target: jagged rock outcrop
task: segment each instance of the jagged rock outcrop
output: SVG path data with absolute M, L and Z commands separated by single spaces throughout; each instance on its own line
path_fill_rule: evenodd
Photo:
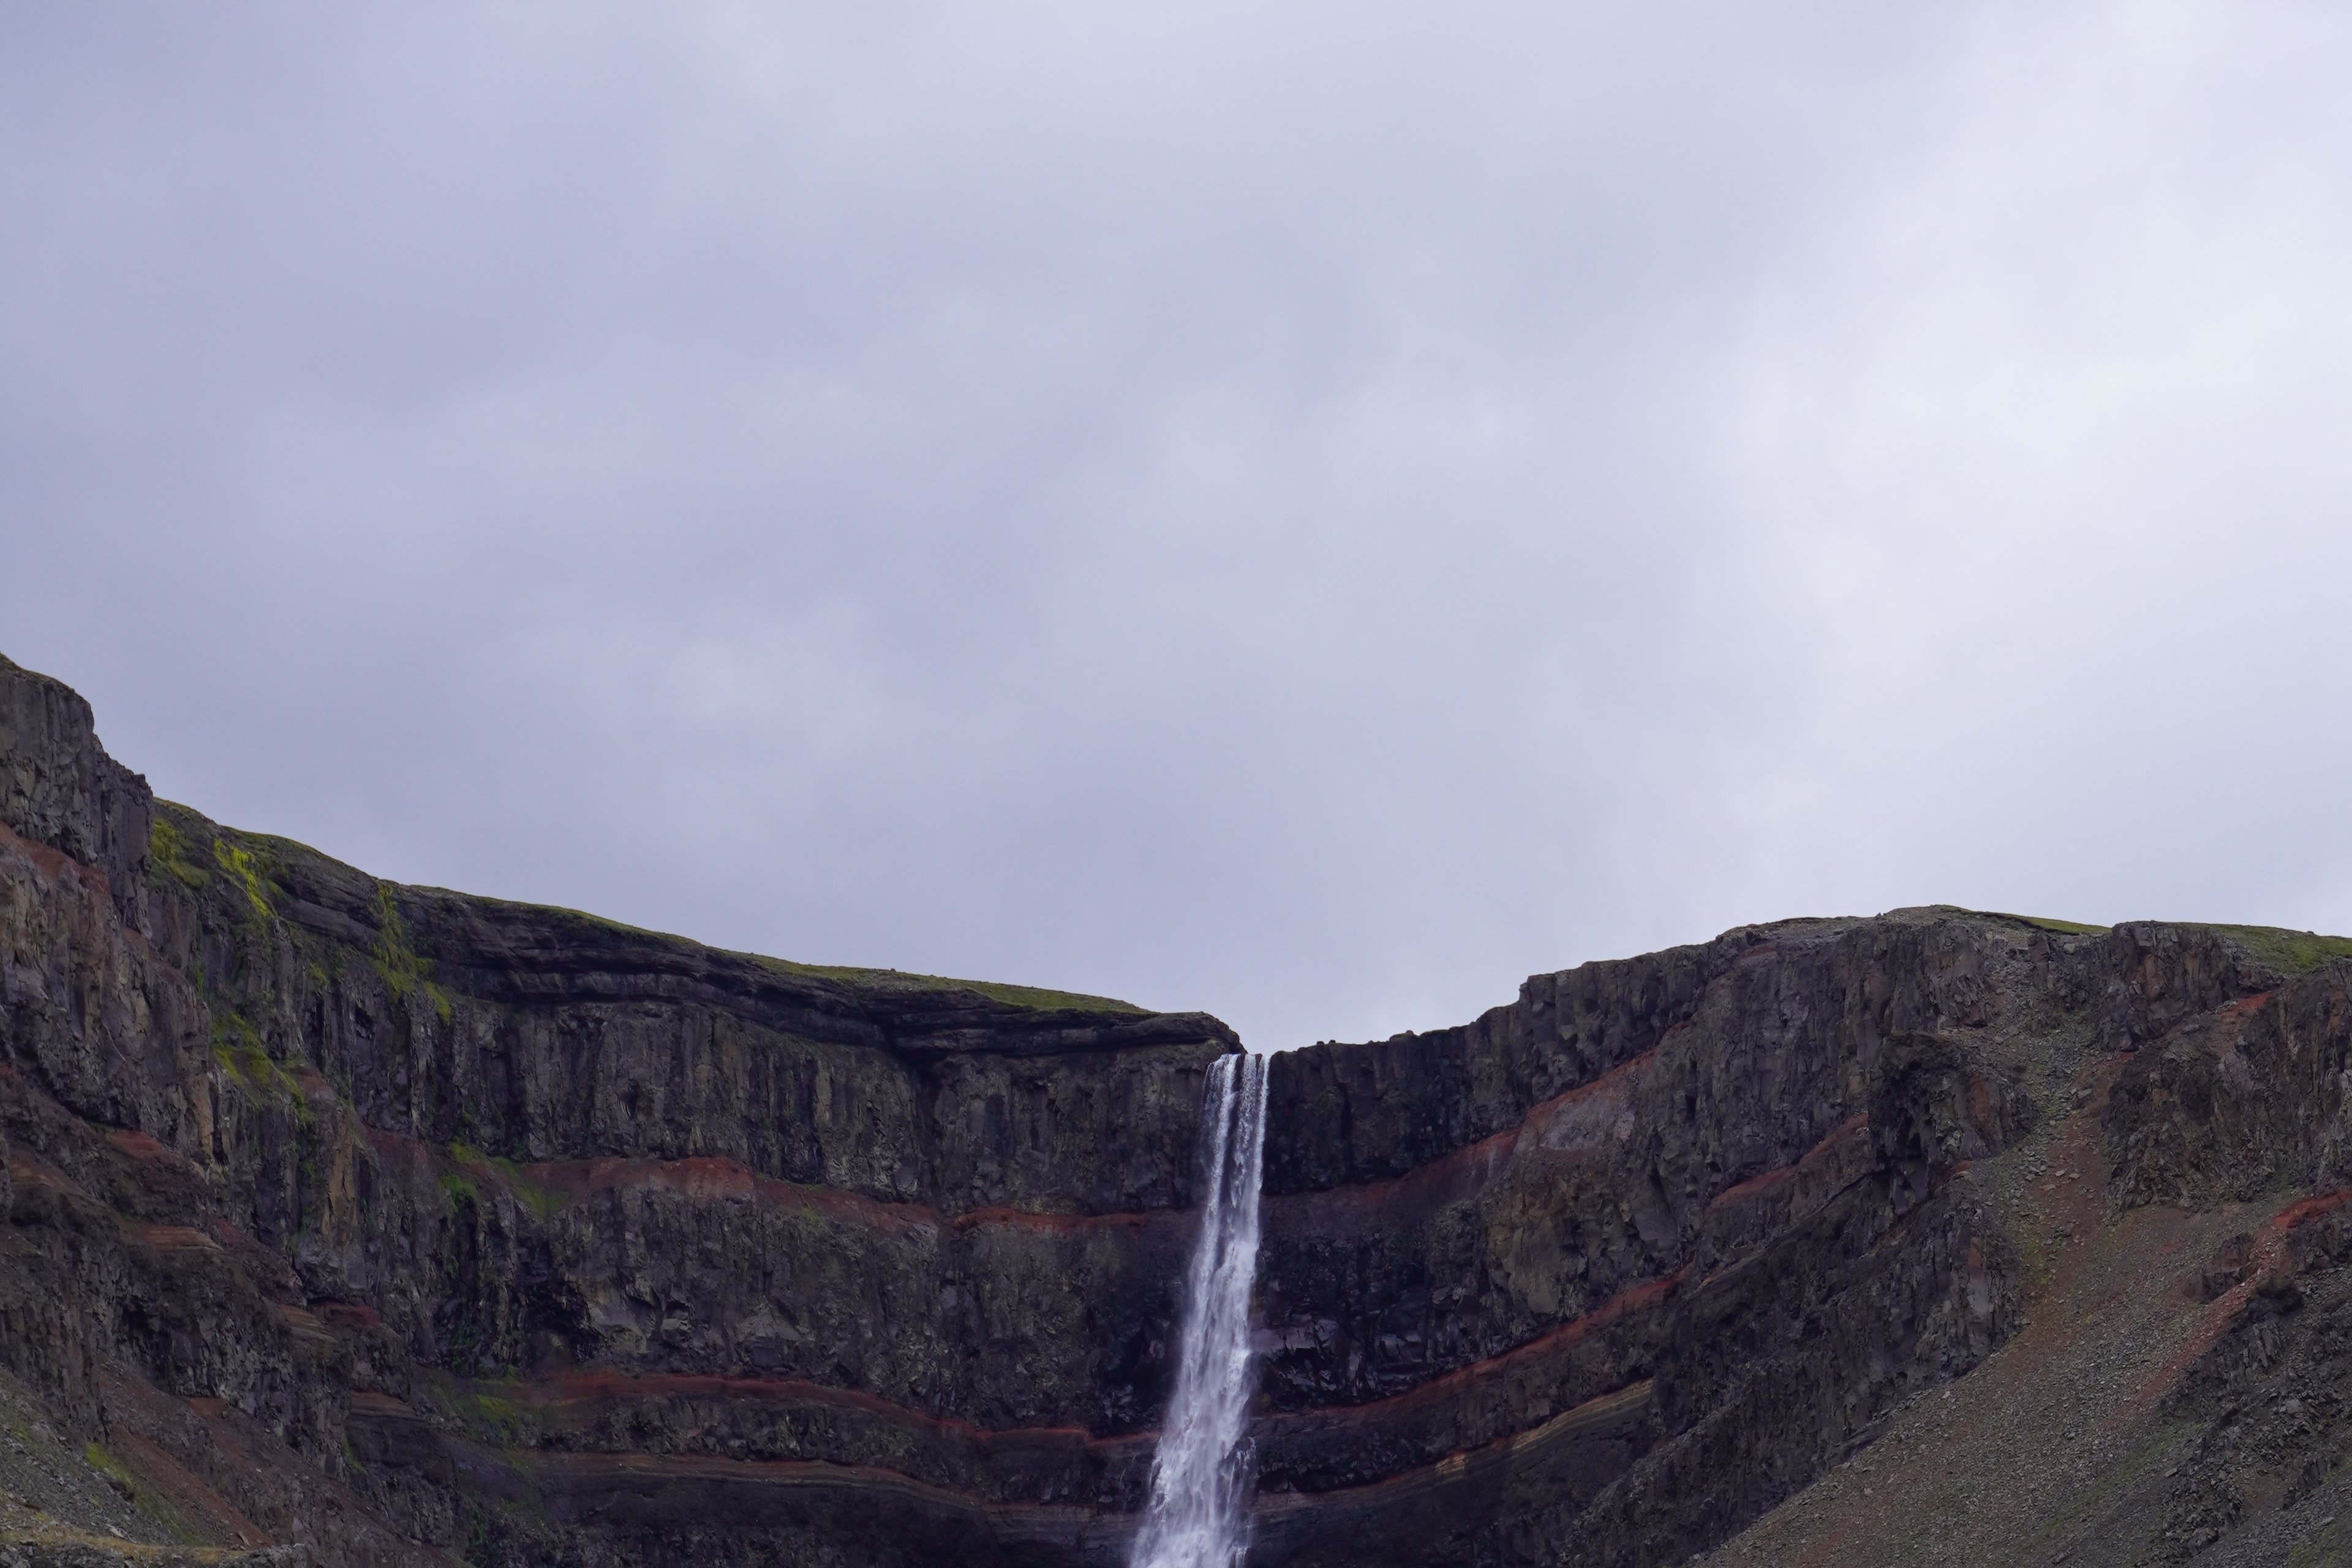
M 1168 1382 L 1177 1288 L 1193 1226 L 1193 1142 L 1206 1064 L 1239 1044 L 1218 1022 L 1081 996 L 730 954 L 572 913 L 383 882 L 309 850 L 160 802 L 99 747 L 86 704 L 58 683 L 0 662 L 0 1119 L 8 1158 L 0 1262 L 0 1367 L 110 1477 L 152 1535 L 246 1550 L 301 1542 L 336 1563 L 1110 1563 L 1131 1529 Z M 2152 924 L 2104 929 L 1930 909 L 1747 928 L 1698 946 L 1530 978 L 1516 1002 L 1458 1029 L 1277 1056 L 1268 1093 L 1256 1563 L 1660 1564 L 1715 1545 L 1840 1462 L 1925 1390 L 1948 1387 L 2017 1336 L 2049 1274 L 2006 1172 L 2095 1120 L 2115 1211 L 2334 1189 L 2344 1164 L 2349 948 L 2284 933 Z M 2305 1279 L 2347 1248 L 2299 1242 Z

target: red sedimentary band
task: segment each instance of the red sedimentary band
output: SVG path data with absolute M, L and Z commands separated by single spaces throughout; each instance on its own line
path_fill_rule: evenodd
M 716 1482 L 781 1490 L 823 1488 L 895 1493 L 942 1509 L 1003 1521 L 1034 1520 L 1078 1523 L 1105 1517 L 1099 1509 L 1085 1505 L 986 1500 L 974 1492 L 922 1480 L 895 1468 L 819 1460 L 737 1459 L 711 1455 L 659 1455 L 635 1451 L 533 1451 L 526 1457 L 503 1456 L 467 1440 L 457 1439 L 482 1466 L 507 1468 L 518 1464 L 542 1486 L 552 1480 L 560 1487 L 592 1486 L 603 1492 L 647 1498 L 646 1489 L 665 1489 L 680 1483 Z M 1646 1379 L 1597 1396 L 1527 1429 L 1499 1436 L 1478 1447 L 1359 1486 L 1317 1492 L 1262 1494 L 1256 1506 L 1261 1514 L 1276 1514 L 1299 1507 L 1366 1500 L 1451 1480 L 1487 1463 L 1639 1409 L 1653 1390 Z M 354 1395 L 353 1412 L 412 1419 L 415 1414 L 387 1395 Z
M 958 1213 L 944 1222 L 948 1228 L 958 1231 L 992 1227 L 1003 1227 L 1052 1232 L 1071 1232 L 1103 1228 L 1138 1230 L 1154 1219 L 1174 1214 L 1189 1215 L 1192 1211 L 1121 1212 L 1087 1215 L 1023 1210 L 1002 1205 L 993 1205 Z
M 1156 1216 L 1142 1213 L 1077 1214 L 1022 1210 L 1000 1205 L 945 1216 L 929 1205 L 887 1202 L 827 1186 L 793 1183 L 759 1173 L 730 1156 L 698 1156 L 669 1161 L 615 1158 L 537 1163 L 517 1167 L 527 1183 L 572 1196 L 625 1188 L 660 1188 L 698 1199 L 753 1200 L 776 1205 L 816 1210 L 834 1217 L 898 1232 L 944 1228 L 961 1230 L 995 1226 L 1058 1232 L 1102 1228 L 1138 1228 Z M 485 1164 L 466 1168 L 497 1178 L 498 1168 Z
M 927 1414 L 866 1392 L 798 1380 L 698 1373 L 628 1373 L 589 1370 L 499 1386 L 500 1397 L 551 1410 L 608 1400 L 710 1398 L 810 1402 L 908 1422 L 920 1427 L 977 1440 L 1055 1438 L 1102 1449 L 1148 1444 L 1159 1436 L 1151 1428 L 1104 1438 L 1073 1426 L 986 1427 L 961 1418 Z M 1498 1355 L 1467 1364 L 1398 1394 L 1360 1405 L 1327 1406 L 1282 1414 L 1270 1419 L 1279 1427 L 1339 1420 L 1352 1424 L 1403 1415 L 1526 1368 L 1623 1321 L 1663 1305 L 1683 1280 L 1687 1269 L 1627 1289 L 1588 1313 Z M 327 1321 L 335 1322 L 349 1310 L 342 1303 L 320 1303 L 317 1310 Z
M 1773 1188 L 1824 1161 L 1837 1144 L 1868 1126 L 1867 1112 L 1855 1114 L 1828 1134 L 1792 1164 L 1764 1173 L 1736 1184 L 1718 1194 L 1708 1205 L 1711 1210 Z
M 1738 1184 L 1719 1194 L 1708 1205 L 1709 1212 L 1727 1205 L 1734 1204 L 1776 1187 L 1793 1178 L 1799 1167 L 1794 1164 L 1769 1171 Z
M 79 890 L 97 894 L 93 906 L 101 910 L 111 910 L 111 882 L 105 872 L 52 848 L 25 838 L 0 822 L 0 854 L 16 852 L 30 861 L 38 874 L 50 881 L 71 880 L 79 883 Z M 178 976 L 177 967 L 160 956 L 144 933 L 134 925 L 115 921 L 115 933 L 120 940 L 168 964 Z
M 312 1303 L 312 1309 L 321 1321 L 332 1327 L 371 1331 L 381 1327 L 382 1319 L 377 1310 L 365 1304 L 343 1301 L 324 1300 Z
M 740 1498 L 750 1502 L 762 1493 L 787 1496 L 795 1492 L 885 1493 L 919 1506 L 1026 1532 L 1047 1530 L 1060 1535 L 1082 1532 L 1107 1517 L 1097 1509 L 1082 1504 L 991 1501 L 967 1491 L 924 1481 L 885 1467 L 803 1460 L 732 1459 L 715 1456 L 604 1452 L 535 1453 L 519 1461 L 467 1442 L 475 1465 L 492 1470 L 524 1469 L 538 1487 L 571 1494 L 564 1506 L 578 1509 L 582 1499 L 593 1499 L 585 1516 L 627 1515 L 635 1503 L 652 1503 L 660 1491 L 699 1484 L 748 1489 Z M 719 1522 L 698 1516 L 697 1524 Z
M 20 1150 L 10 1150 L 6 1160 L 10 1183 L 19 1194 L 41 1190 L 52 1197 L 87 1205 L 94 1211 L 114 1214 L 119 1223 L 129 1228 L 136 1228 L 138 1224 L 110 1209 L 62 1171 Z
M 1086 1214 L 1024 1210 L 998 1205 L 945 1215 L 930 1205 L 886 1201 L 829 1186 L 798 1183 L 760 1173 L 732 1156 L 710 1155 L 670 1159 L 617 1156 L 526 1163 L 454 1155 L 413 1135 L 362 1123 L 362 1136 L 379 1154 L 412 1158 L 510 1190 L 535 1189 L 572 1199 L 619 1191 L 656 1189 L 699 1201 L 739 1201 L 820 1213 L 831 1218 L 894 1233 L 1000 1227 L 1058 1233 L 1101 1229 L 1138 1229 L 1156 1219 L 1181 1218 L 1191 1210 Z
M 1103 1451 L 1148 1446 L 1157 1438 L 1156 1430 L 1099 1437 L 1076 1426 L 989 1427 L 966 1420 L 921 1412 L 868 1393 L 800 1380 L 693 1373 L 636 1374 L 590 1370 L 511 1384 L 494 1385 L 499 1398 L 560 1414 L 568 1408 L 621 1402 L 701 1399 L 788 1404 L 812 1404 L 897 1420 L 946 1436 L 982 1443 L 1005 1440 L 1054 1440 Z
M 137 1222 L 127 1222 L 123 1228 L 142 1243 L 159 1250 L 188 1250 L 221 1253 L 225 1250 L 215 1239 L 200 1230 L 186 1226 Z
M 987 1428 L 957 1419 L 926 1415 L 865 1394 L 797 1381 L 696 1375 L 638 1376 L 585 1373 L 500 1388 L 500 1398 L 551 1411 L 613 1401 L 650 1403 L 674 1398 L 819 1404 L 895 1420 L 982 1448 L 1011 1443 L 1048 1442 L 1075 1453 L 1140 1459 L 1158 1438 L 1155 1430 L 1099 1438 L 1074 1426 Z M 635 1477 L 651 1482 L 731 1478 L 753 1484 L 805 1482 L 827 1479 L 850 1485 L 902 1488 L 984 1509 L 1051 1509 L 1056 1505 L 985 1500 L 980 1494 L 921 1479 L 894 1468 L 825 1460 L 737 1460 L 709 1454 L 654 1455 L 636 1450 L 532 1449 L 523 1464 L 543 1477 L 550 1467 L 581 1474 Z M 1499 1434 L 1469 1449 L 1398 1471 L 1363 1486 L 1281 1496 L 1360 1496 L 1444 1479 L 1488 1456 L 1517 1452 L 1639 1407 L 1651 1393 L 1651 1380 L 1642 1379 L 1592 1397 L 1528 1426 Z M 384 1419 L 422 1421 L 415 1409 L 381 1394 L 354 1394 L 352 1413 Z M 1425 1393 L 1419 1390 L 1395 1400 L 1333 1412 L 1353 1419 L 1387 1413 Z
M 1521 1131 L 1539 1132 L 1553 1120 L 1569 1109 L 1627 1085 L 1652 1066 L 1659 1049 L 1654 1046 L 1580 1086 L 1530 1108 L 1521 1125 Z M 1670 1036 L 1681 1028 L 1679 1024 L 1666 1033 Z
M 101 897 L 110 899 L 110 887 L 103 872 L 77 860 L 49 847 L 22 837 L 4 823 L 0 823 L 0 850 L 19 853 L 31 862 L 38 874 L 53 881 L 73 876 L 95 886 Z
M 1477 1446 L 1355 1487 L 1261 1494 L 1255 1508 L 1263 1515 L 1308 1506 L 1322 1509 L 1355 1501 L 1375 1502 L 1382 1498 L 1453 1480 L 1492 1459 L 1524 1450 L 1579 1429 L 1601 1424 L 1645 1404 L 1654 1388 L 1653 1380 L 1644 1378 L 1596 1396 L 1532 1426 L 1499 1436 Z
M 38 1191 L 69 1203 L 86 1205 L 88 1213 L 110 1218 L 123 1241 L 158 1254 L 214 1254 L 245 1268 L 253 1260 L 238 1256 L 245 1248 L 263 1255 L 274 1262 L 283 1262 L 229 1222 L 215 1216 L 205 1228 L 173 1223 L 142 1220 L 105 1204 L 68 1174 L 32 1156 L 12 1151 L 6 1166 L 11 1184 L 20 1193 Z M 277 1298 L 257 1280 L 256 1290 L 277 1305 Z M 164 1148 L 163 1157 L 182 1158 Z
M 142 1161 L 152 1160 L 170 1155 L 173 1152 L 149 1133 L 127 1129 L 114 1129 L 107 1131 L 106 1139 L 115 1149 L 128 1156 Z
M 1519 1123 L 1444 1153 L 1396 1177 L 1381 1181 L 1273 1195 L 1264 1200 L 1270 1209 L 1341 1205 L 1369 1209 L 1384 1208 L 1402 1199 L 1433 1199 L 1451 1195 L 1447 1189 L 1473 1186 L 1492 1179 L 1510 1159 L 1523 1135 L 1540 1134 L 1549 1122 L 1570 1109 L 1618 1089 L 1647 1068 L 1657 1054 L 1654 1047 L 1574 1089 L 1531 1107 Z
M 1496 1355 L 1466 1364 L 1396 1394 L 1355 1405 L 1324 1406 L 1282 1414 L 1271 1419 L 1278 1426 L 1305 1426 L 1336 1420 L 1353 1422 L 1406 1415 L 1457 1395 L 1476 1385 L 1507 1377 L 1571 1347 L 1625 1319 L 1656 1309 L 1675 1292 L 1688 1273 L 1688 1264 L 1670 1275 L 1628 1289 L 1587 1313 Z

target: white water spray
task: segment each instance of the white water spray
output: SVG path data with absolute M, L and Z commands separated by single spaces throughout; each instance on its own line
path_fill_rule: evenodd
M 1211 1064 L 1204 1105 L 1208 1184 L 1201 1232 L 1189 1266 L 1175 1390 L 1155 1454 L 1150 1500 L 1129 1560 L 1132 1568 L 1238 1568 L 1248 1543 L 1248 1500 L 1254 1457 L 1245 1436 L 1255 1382 L 1249 1342 L 1249 1309 L 1257 1260 L 1266 1076 L 1265 1057 L 1234 1053 Z

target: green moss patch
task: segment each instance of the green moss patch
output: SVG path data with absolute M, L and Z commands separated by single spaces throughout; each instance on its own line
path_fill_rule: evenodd
M 421 989 L 433 1002 L 437 1017 L 445 1024 L 451 1022 L 455 1012 L 448 995 L 432 982 L 433 963 L 415 952 L 389 884 L 380 884 L 377 890 L 378 935 L 371 954 L 372 961 L 388 993 L 396 1000 L 404 1001 L 412 992 Z
M 928 976 L 920 978 L 935 985 L 970 989 L 998 1002 L 1026 1009 L 1042 1010 L 1105 1011 L 1143 1016 L 1150 1010 L 1118 999 L 1009 984 L 936 979 Z
M 969 980 L 885 969 L 808 964 L 759 955 L 748 955 L 764 966 L 793 975 L 832 980 L 868 993 L 929 993 L 967 991 L 1004 1005 L 1034 1011 L 1063 1011 L 1148 1016 L 1150 1010 L 1118 999 L 1011 984 Z
M 234 1082 L 257 1098 L 285 1102 L 297 1120 L 308 1123 L 315 1115 L 299 1081 L 269 1056 L 249 1022 L 232 1012 L 216 1016 L 212 1043 L 215 1061 Z
M 890 994 L 968 992 L 1003 1005 L 1034 1011 L 1103 1013 L 1149 1016 L 1150 1010 L 1118 999 L 1026 985 L 963 979 L 862 966 L 812 964 L 761 954 L 710 949 L 684 937 L 637 927 L 578 910 L 557 906 L 514 903 L 468 896 L 469 903 L 506 907 L 562 926 L 657 944 L 691 960 L 698 953 L 720 952 L 782 975 L 831 981 L 868 995 L 887 997 Z M 404 936 L 396 934 L 392 948 L 380 940 L 376 956 L 380 964 L 396 967 L 403 958 L 418 963 L 405 948 Z M 384 930 L 396 932 L 396 912 L 390 910 L 390 888 L 380 892 L 380 909 L 385 912 Z
M 476 1178 L 489 1182 L 509 1193 L 515 1201 L 543 1223 L 570 1202 L 568 1194 L 534 1183 L 523 1167 L 510 1159 L 489 1155 L 465 1142 L 451 1142 L 447 1154 L 455 1168 L 440 1177 L 442 1191 L 454 1204 L 460 1196 L 479 1199 Z
M 191 891 L 199 891 L 211 881 L 211 874 L 190 859 L 187 837 L 160 813 L 155 819 L 151 834 L 150 857 L 151 864 Z
M 94 1440 L 85 1445 L 82 1458 L 116 1493 L 160 1524 L 184 1546 L 205 1545 L 205 1537 L 177 1510 L 142 1485 L 121 1458 Z
M 2252 926 L 2214 925 L 2208 927 L 2263 963 L 2292 977 L 2307 973 L 2338 959 L 2352 958 L 2352 938 L 2320 935 L 2313 932 Z
M 536 1436 L 534 1414 L 519 1397 L 476 1384 L 458 1389 L 449 1402 L 454 1413 L 472 1435 L 503 1450 L 529 1446 Z
M 2002 912 L 1987 911 L 1995 918 L 2011 921 L 2034 929 L 2065 935 L 2105 935 L 2112 929 L 2108 926 Z
M 266 861 L 248 849 L 224 837 L 214 839 L 213 851 L 215 861 L 246 900 L 248 910 L 257 924 L 267 926 L 275 915 L 265 874 Z

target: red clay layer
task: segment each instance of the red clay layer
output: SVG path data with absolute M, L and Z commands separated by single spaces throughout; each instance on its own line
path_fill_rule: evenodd
M 927 1231 L 1000 1227 L 1058 1233 L 1100 1228 L 1139 1229 L 1160 1215 L 1137 1212 L 1079 1214 L 1024 1210 L 998 1205 L 945 1216 L 930 1205 L 884 1201 L 827 1186 L 791 1182 L 760 1173 L 732 1156 L 694 1156 L 675 1160 L 612 1156 L 522 1164 L 457 1156 L 407 1134 L 363 1125 L 364 1136 L 379 1152 L 418 1155 L 436 1168 L 458 1169 L 470 1177 L 512 1190 L 519 1185 L 560 1194 L 569 1200 L 616 1191 L 654 1189 L 673 1192 L 697 1201 L 742 1201 L 798 1209 L 898 1235 Z
M 534 1482 L 543 1489 L 551 1481 L 565 1489 L 592 1493 L 600 1500 L 594 1512 L 607 1512 L 613 1501 L 630 1496 L 646 1498 L 649 1489 L 702 1482 L 781 1492 L 833 1489 L 888 1493 L 956 1514 L 982 1516 L 997 1523 L 1033 1521 L 1038 1526 L 1083 1527 L 1103 1516 L 1094 1508 L 1068 1504 L 989 1501 L 965 1490 L 939 1486 L 883 1467 L 843 1465 L 824 1461 L 735 1459 L 702 1455 L 654 1455 L 643 1453 L 550 1452 L 531 1455 L 524 1463 Z M 483 1468 L 507 1468 L 508 1458 L 469 1444 Z
M 614 1400 L 651 1400 L 675 1396 L 814 1403 L 903 1420 L 921 1427 L 982 1441 L 1008 1436 L 1056 1437 L 1103 1447 L 1125 1445 L 1156 1436 L 1156 1432 L 1098 1439 L 1077 1426 L 989 1428 L 958 1418 L 936 1415 L 892 1403 L 869 1393 L 792 1379 L 770 1379 L 714 1374 L 639 1374 L 585 1370 L 525 1383 L 510 1398 L 542 1407 L 559 1407 Z
M 1577 1343 L 1628 1317 L 1660 1307 L 1680 1285 L 1689 1270 L 1687 1265 L 1668 1276 L 1631 1288 L 1583 1315 L 1497 1355 L 1466 1364 L 1397 1394 L 1355 1405 L 1327 1406 L 1286 1413 L 1274 1418 L 1278 1424 L 1307 1424 L 1318 1420 L 1360 1421 L 1391 1414 L 1406 1414 L 1515 1371 Z
M 85 865 L 51 847 L 21 837 L 4 823 L 0 823 L 0 852 L 12 852 L 21 855 L 31 862 L 38 874 L 52 882 L 72 878 L 86 886 L 94 886 L 100 894 L 110 901 L 110 887 L 104 874 L 96 868 Z
M 116 1149 L 130 1157 L 142 1162 L 170 1156 L 173 1153 L 149 1133 L 125 1129 L 112 1129 L 106 1133 L 107 1141 Z
M 1867 1113 L 1858 1113 L 1832 1131 L 1792 1164 L 1764 1173 L 1725 1190 L 1708 1204 L 1709 1211 L 1777 1186 L 1825 1158 L 1833 1146 L 1844 1139 L 1868 1126 Z
M 587 1451 L 535 1451 L 525 1462 L 538 1479 L 560 1479 L 606 1485 L 635 1480 L 659 1485 L 693 1480 L 718 1480 L 761 1487 L 842 1486 L 907 1493 L 946 1507 L 1002 1514 L 1091 1518 L 1097 1510 L 1067 1505 L 985 1501 L 971 1492 L 918 1479 L 892 1468 L 813 1460 L 738 1460 L 717 1456 Z M 1501 1435 L 1475 1447 L 1359 1486 L 1325 1492 L 1269 1494 L 1265 1506 L 1281 1510 L 1288 1499 L 1370 1498 L 1423 1484 L 1487 1457 L 1507 1453 L 1535 1432 L 1603 1418 L 1637 1402 L 1650 1388 L 1646 1379 L 1591 1398 L 1526 1430 Z M 381 1395 L 354 1395 L 354 1407 L 390 1415 L 413 1415 L 398 1402 Z M 1120 1443 L 1138 1443 L 1153 1435 L 1139 1434 Z
M 1539 1133 L 1558 1115 L 1580 1103 L 1610 1091 L 1643 1070 L 1655 1059 L 1655 1047 L 1583 1084 L 1530 1108 L 1519 1123 L 1449 1152 L 1399 1176 L 1381 1181 L 1270 1196 L 1264 1201 L 1274 1206 L 1344 1205 L 1370 1211 L 1386 1209 L 1402 1200 L 1431 1197 L 1433 1190 L 1462 1180 L 1489 1181 L 1515 1152 L 1521 1136 Z
M 1122 1446 L 1156 1439 L 1156 1430 L 1140 1430 L 1115 1437 L 1097 1437 L 1071 1426 L 985 1427 L 961 1419 L 923 1413 L 868 1393 L 796 1380 L 693 1373 L 650 1374 L 582 1370 L 500 1387 L 501 1396 L 548 1408 L 605 1400 L 656 1399 L 672 1396 L 813 1402 L 909 1422 L 921 1427 L 983 1441 L 1006 1437 L 1060 1437 L 1097 1447 Z M 1286 1413 L 1275 1419 L 1284 1426 L 1322 1420 L 1363 1421 L 1412 1412 L 1552 1354 L 1631 1317 L 1660 1307 L 1682 1282 L 1687 1268 L 1630 1289 L 1580 1317 L 1511 1350 L 1456 1369 L 1403 1393 L 1360 1405 L 1328 1406 Z
M 1567 1411 L 1523 1430 L 1502 1435 L 1473 1448 L 1457 1451 L 1435 1461 L 1397 1472 L 1372 1482 L 1349 1488 L 1267 1494 L 1262 1505 L 1276 1511 L 1313 1499 L 1318 1508 L 1341 1500 L 1371 1500 L 1429 1483 L 1433 1479 L 1465 1471 L 1469 1465 L 1508 1452 L 1533 1435 L 1548 1427 L 1580 1425 L 1591 1419 L 1603 1418 L 1648 1396 L 1654 1380 L 1644 1378 L 1587 1400 Z

